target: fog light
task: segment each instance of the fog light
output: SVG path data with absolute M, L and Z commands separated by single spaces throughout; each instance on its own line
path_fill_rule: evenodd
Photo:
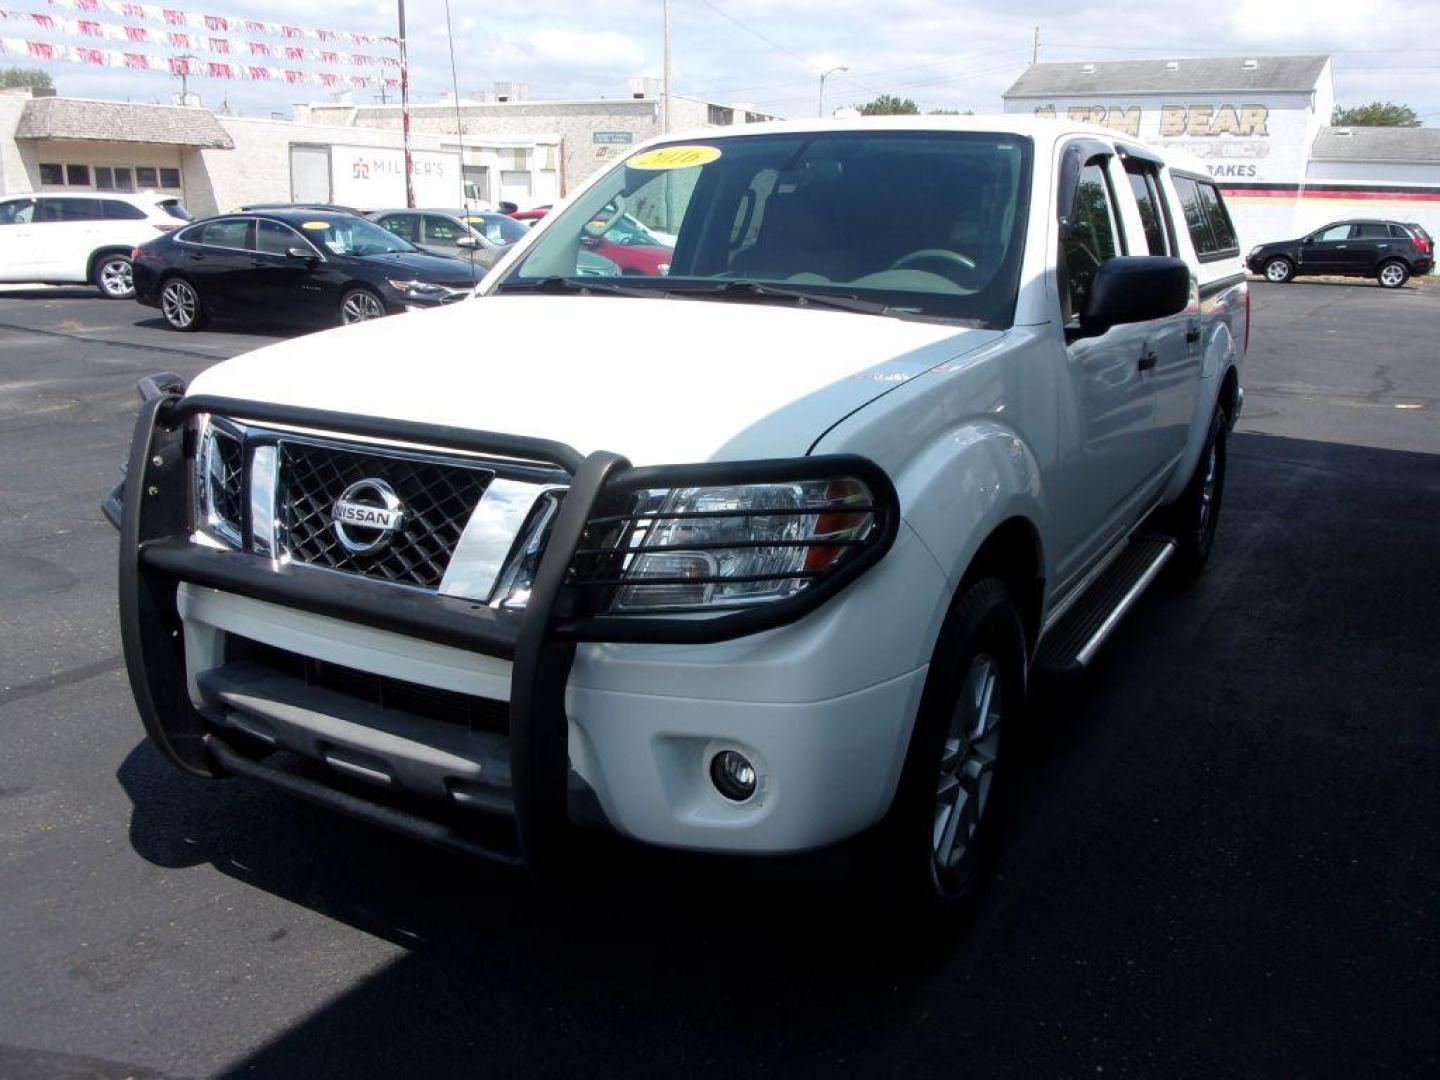
M 757 780 L 756 770 L 745 756 L 735 750 L 725 750 L 715 755 L 711 762 L 710 771 L 712 782 L 723 797 L 737 802 L 747 801 L 755 792 Z

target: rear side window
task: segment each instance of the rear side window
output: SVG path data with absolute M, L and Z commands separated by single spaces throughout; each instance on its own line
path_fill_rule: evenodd
M 383 217 L 378 220 L 377 224 L 396 235 L 412 243 L 419 241 L 415 230 L 416 216 L 407 214 L 395 214 Z
M 244 219 L 223 219 L 205 223 L 196 230 L 187 233 L 186 239 L 209 245 L 243 250 L 250 248 L 251 221 Z
M 1389 238 L 1389 227 L 1382 223 L 1360 223 L 1353 226 L 1351 237 L 1357 239 L 1380 239 Z
M 119 200 L 108 199 L 99 200 L 102 206 L 102 217 L 109 220 L 143 220 L 146 216 L 145 212 L 133 204 Z
M 36 219 L 47 222 L 78 222 L 99 220 L 102 216 L 101 201 L 97 199 L 81 198 L 47 199 L 43 197 L 39 202 L 39 207 Z
M 1404 226 L 1392 224 L 1388 226 L 1390 237 L 1400 239 L 1411 239 L 1411 234 Z
M 1208 181 L 1198 181 L 1189 177 L 1175 176 L 1174 183 L 1181 203 L 1187 226 L 1198 255 L 1202 261 L 1218 259 L 1238 252 L 1238 242 L 1233 225 L 1216 186 Z
M 426 215 L 423 219 L 424 238 L 426 242 L 452 245 L 463 233 L 463 227 L 450 219 L 431 215 Z

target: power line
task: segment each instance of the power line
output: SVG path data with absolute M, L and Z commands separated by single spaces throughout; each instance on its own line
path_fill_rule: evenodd
M 741 29 L 749 33 L 773 48 L 797 60 L 818 73 L 821 69 L 821 65 L 779 43 L 765 34 L 725 11 L 710 0 L 699 0 L 699 2 Z M 875 93 L 875 91 L 847 75 L 842 78 L 868 93 Z

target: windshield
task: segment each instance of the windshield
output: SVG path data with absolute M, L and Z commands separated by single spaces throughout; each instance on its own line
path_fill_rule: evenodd
M 367 256 L 414 252 L 418 250 L 413 245 L 367 220 L 356 217 L 317 219 L 300 222 L 300 227 L 308 239 L 327 252 L 338 255 Z
M 950 318 L 1003 329 L 1013 321 L 1028 203 L 1031 142 L 1019 136 L 967 132 L 841 131 L 756 135 L 672 145 L 640 152 L 619 165 L 551 221 L 525 258 L 507 275 L 500 289 L 515 289 L 575 277 L 580 251 L 598 249 L 622 264 L 628 286 L 667 294 L 781 302 L 798 294 L 868 301 L 895 313 Z M 637 227 L 657 246 L 673 236 L 673 249 L 652 260 L 623 261 L 614 252 Z M 736 281 L 765 283 L 770 290 L 733 288 Z

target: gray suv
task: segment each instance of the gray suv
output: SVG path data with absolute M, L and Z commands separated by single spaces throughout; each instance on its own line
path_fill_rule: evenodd
M 527 235 L 529 231 L 524 225 L 505 215 L 480 211 L 419 209 L 378 210 L 369 215 L 377 224 L 431 254 L 473 260 L 476 265 L 487 269 L 495 264 L 513 243 Z

